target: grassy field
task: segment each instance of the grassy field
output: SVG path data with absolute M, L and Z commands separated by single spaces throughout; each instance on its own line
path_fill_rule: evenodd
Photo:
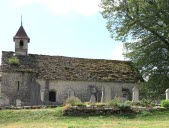
M 158 111 L 154 112 L 143 112 L 139 114 L 135 115 L 122 115 L 106 116 L 108 117 L 102 116 L 81 117 L 70 117 L 62 116 L 61 111 L 60 113 L 60 108 L 56 108 L 58 109 L 47 109 L 27 110 L 1 110 L 0 113 L 0 128 L 168 128 L 169 126 L 169 110 L 167 111 L 168 110 L 161 112 Z

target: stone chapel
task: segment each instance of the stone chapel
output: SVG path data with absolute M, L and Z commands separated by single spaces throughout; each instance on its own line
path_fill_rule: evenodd
M 0 69 L 0 106 L 14 106 L 21 105 L 25 106 L 40 105 L 59 105 L 64 103 L 67 98 L 74 96 L 78 97 L 81 101 L 85 102 L 89 102 L 92 94 L 94 95 L 96 102 L 105 102 L 110 100 L 116 97 L 119 97 L 125 100 L 131 100 L 132 94 L 132 89 L 136 87 L 141 77 L 140 76 L 137 70 L 133 67 L 132 62 L 128 61 L 107 60 L 99 59 L 90 59 L 69 57 L 59 56 L 41 55 L 33 54 L 28 53 L 28 44 L 30 43 L 30 39 L 27 34 L 22 24 L 21 25 L 15 36 L 13 38 L 15 45 L 15 51 L 2 51 L 2 59 Z M 8 61 L 11 59 L 15 59 L 16 63 Z

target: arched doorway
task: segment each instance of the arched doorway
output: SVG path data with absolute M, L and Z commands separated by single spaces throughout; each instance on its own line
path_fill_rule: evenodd
M 56 92 L 54 91 L 50 91 L 49 94 L 49 101 L 54 102 L 56 102 Z

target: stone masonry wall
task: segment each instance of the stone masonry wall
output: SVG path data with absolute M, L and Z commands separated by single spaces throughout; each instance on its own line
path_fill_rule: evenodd
M 19 60 L 19 65 L 10 64 L 8 59 L 14 56 L 14 52 L 2 52 L 2 64 L 1 68 L 2 72 L 2 89 L 2 97 L 6 97 L 5 101 L 9 101 L 10 105 L 16 105 L 16 100 L 23 103 L 23 105 L 30 105 L 53 104 L 60 104 L 64 103 L 67 98 L 74 95 L 81 99 L 83 102 L 87 102 L 90 100 L 91 96 L 95 97 L 97 101 L 101 101 L 102 94 L 104 93 L 104 98 L 103 96 L 102 101 L 107 101 L 112 99 L 116 96 L 117 97 L 122 97 L 127 94 L 123 94 L 130 91 L 130 95 L 126 98 L 130 99 L 131 95 L 132 89 L 140 79 L 140 75 L 139 75 L 137 70 L 133 67 L 131 62 L 120 61 L 112 60 L 105 60 L 91 59 L 75 58 L 58 56 L 54 56 L 40 55 L 30 54 L 27 56 L 16 56 Z M 56 102 L 49 102 L 49 93 L 52 95 L 56 93 Z
M 22 72 L 23 73 L 14 73 L 10 72 L 12 73 L 2 73 L 2 84 L 1 89 L 2 93 L 2 97 L 7 98 L 9 101 L 10 105 L 14 105 L 15 107 L 16 103 L 16 99 L 20 99 L 23 103 L 24 101 L 24 105 L 31 105 L 30 97 L 31 93 L 29 92 L 31 92 L 31 88 L 30 84 L 32 80 L 32 78 L 31 74 Z
M 138 85 L 133 83 L 129 83 L 101 82 L 81 81 L 65 81 L 49 80 L 37 79 L 30 73 L 25 73 L 21 72 L 15 73 L 10 72 L 12 73 L 3 73 L 2 76 L 2 89 L 1 87 L 2 93 L 2 97 L 6 98 L 9 100 L 9 104 L 14 106 L 16 105 L 16 101 L 17 99 L 21 100 L 22 104 L 23 105 L 27 106 L 28 105 L 47 105 L 51 104 L 56 105 L 63 104 L 66 100 L 68 98 L 73 95 L 81 99 L 82 102 L 89 102 L 92 94 L 92 90 L 94 89 L 96 93 L 97 101 L 100 102 L 101 100 L 102 91 L 104 91 L 104 101 L 107 101 L 112 99 L 115 97 L 123 97 L 123 93 L 122 90 L 124 89 L 128 89 L 131 95 L 131 91 L 133 87 L 137 86 Z M 56 92 L 56 102 L 50 102 L 49 99 L 49 92 L 52 91 Z
M 40 92 L 44 94 L 41 95 L 41 99 L 45 100 L 44 101 L 43 103 L 48 102 L 49 97 L 48 96 L 49 92 L 51 91 L 55 91 L 56 93 L 56 103 L 59 104 L 63 104 L 68 97 L 70 92 L 68 91 L 73 91 L 75 96 L 79 98 L 84 102 L 88 102 L 90 101 L 91 93 L 91 88 L 95 87 L 98 95 L 98 99 L 99 97 L 98 101 L 102 100 L 101 99 L 101 92 L 103 87 L 104 89 L 104 100 L 105 102 L 108 97 L 110 100 L 117 96 L 118 97 L 123 97 L 123 93 L 122 90 L 124 89 L 128 89 L 130 92 L 131 95 L 132 89 L 133 87 L 137 86 L 137 84 L 129 83 L 122 83 L 104 82 L 97 82 L 79 81 L 62 81 L 48 80 L 48 82 L 47 82 L 44 80 L 35 80 L 39 83 L 40 87 Z M 45 95 L 44 91 L 45 89 L 46 93 Z M 47 83 L 49 84 L 46 84 Z M 49 87 L 46 87 L 47 86 Z

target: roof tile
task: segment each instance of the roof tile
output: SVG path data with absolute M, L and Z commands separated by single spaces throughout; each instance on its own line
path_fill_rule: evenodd
M 29 72 L 36 73 L 37 78 L 41 79 L 62 80 L 66 80 L 87 81 L 107 81 L 122 82 L 133 83 L 137 83 L 141 78 L 137 70 L 133 67 L 132 62 L 126 61 L 109 60 L 93 59 L 76 58 L 59 56 L 38 55 L 34 54 L 30 54 L 27 56 L 18 56 L 19 61 L 20 59 L 20 64 L 16 66 L 14 66 L 8 63 L 8 59 L 12 57 L 13 56 L 13 52 L 3 52 L 2 55 L 2 71 L 5 72 L 11 72 L 15 71 L 24 72 Z

